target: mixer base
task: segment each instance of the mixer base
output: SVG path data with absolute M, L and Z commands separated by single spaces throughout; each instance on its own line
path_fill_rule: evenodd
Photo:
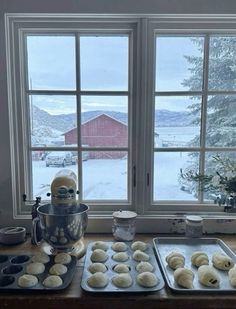
M 42 249 L 46 254 L 51 255 L 55 255 L 58 253 L 62 252 L 66 252 L 78 258 L 78 259 L 84 256 L 86 250 L 83 239 L 82 237 L 78 242 L 75 243 L 72 249 L 73 250 L 67 251 L 63 250 L 59 250 L 52 247 L 52 246 L 45 242 L 42 247 Z

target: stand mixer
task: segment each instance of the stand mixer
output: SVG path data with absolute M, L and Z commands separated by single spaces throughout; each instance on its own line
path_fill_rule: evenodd
M 72 252 L 75 248 L 77 242 L 82 238 L 87 227 L 88 219 L 87 213 L 89 209 L 87 205 L 76 202 L 76 194 L 78 193 L 76 190 L 76 175 L 71 170 L 61 170 L 55 177 L 51 184 L 51 193 L 47 194 L 51 196 L 51 203 L 42 205 L 37 208 L 37 217 L 33 221 L 32 232 L 35 244 L 39 244 L 40 242 L 37 238 L 37 229 L 40 228 L 42 233 L 42 238 L 52 247 L 50 251 L 57 251 Z

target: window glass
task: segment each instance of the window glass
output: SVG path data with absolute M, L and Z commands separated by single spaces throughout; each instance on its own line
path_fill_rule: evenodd
M 64 36 L 60 35 L 56 36 L 40 35 L 27 35 L 27 43 L 28 75 L 28 88 L 31 90 L 75 90 L 76 86 L 75 43 L 75 36 Z
M 77 169 L 78 171 L 77 162 L 78 162 L 77 155 L 71 151 L 56 151 L 38 150 L 32 152 L 32 166 L 33 194 L 33 198 L 40 196 L 43 200 L 48 199 L 52 199 L 46 195 L 51 191 L 50 188 L 52 182 L 57 173 L 63 169 L 69 169 L 73 171 L 77 176 Z
M 107 90 L 115 91 L 119 90 L 128 91 L 128 57 L 129 51 L 128 46 L 129 40 L 128 36 L 82 36 L 80 39 L 80 47 L 81 87 L 82 90 Z
M 180 176 L 181 170 L 185 170 L 187 168 L 199 169 L 198 156 L 196 152 L 193 156 L 191 153 L 183 152 L 163 152 L 157 153 L 157 151 L 154 155 L 154 184 L 153 197 L 154 201 L 166 200 L 169 201 L 176 201 L 180 200 L 185 201 L 192 201 L 197 200 L 198 194 L 195 186 L 188 182 L 183 181 Z
M 214 147 L 236 147 L 236 125 L 235 127 L 236 119 L 236 95 L 230 95 L 224 94 L 226 95 L 217 95 L 208 97 L 207 108 L 207 125 L 206 140 L 207 146 Z
M 128 185 L 127 181 L 128 167 L 128 153 L 124 151 L 88 151 L 88 160 L 83 160 L 83 200 L 122 200 L 124 201 L 128 199 Z
M 193 96 L 187 97 L 157 96 L 155 102 L 155 116 L 154 139 L 154 147 L 184 147 L 199 146 L 200 128 L 200 124 L 201 98 Z
M 44 146 L 59 147 L 72 144 L 77 145 L 77 126 L 76 103 L 76 96 L 44 95 L 33 95 L 29 96 L 31 128 L 31 145 L 34 147 L 40 147 Z
M 236 70 L 235 72 L 236 64 L 236 36 L 211 36 L 210 40 L 209 55 L 209 90 L 236 90 Z
M 155 87 L 156 91 L 173 91 L 196 90 L 202 90 L 203 74 L 203 49 L 204 39 L 201 37 L 184 37 L 158 36 L 156 39 L 156 80 Z M 198 69 L 195 70 L 196 65 Z
M 81 105 L 82 111 L 81 115 L 82 119 L 82 125 L 81 129 L 82 143 L 92 147 L 128 147 L 128 98 L 123 96 L 82 96 L 81 101 Z

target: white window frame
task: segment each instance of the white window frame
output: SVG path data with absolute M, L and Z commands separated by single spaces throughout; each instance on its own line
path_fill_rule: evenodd
M 133 129 L 129 137 L 132 144 L 132 150 L 130 170 L 130 184 L 132 184 L 132 205 L 122 205 L 138 212 L 140 222 L 144 222 L 143 231 L 153 231 L 153 219 L 164 216 L 171 216 L 176 213 L 180 215 L 184 213 L 196 212 L 208 214 L 219 214 L 219 208 L 214 206 L 194 203 L 185 203 L 181 202 L 175 203 L 168 201 L 158 205 L 152 203 L 152 188 L 150 184 L 153 180 L 153 111 L 155 99 L 154 70 L 154 60 L 155 56 L 154 41 L 155 33 L 166 34 L 182 34 L 236 34 L 236 15 L 226 16 L 177 15 L 112 15 L 107 17 L 103 15 L 55 14 L 5 14 L 7 58 L 8 93 L 10 128 L 13 202 L 13 219 L 25 219 L 31 224 L 29 211 L 19 211 L 19 203 L 22 199 L 22 192 L 25 192 L 25 183 L 30 182 L 27 178 L 27 154 L 22 152 L 21 145 L 26 145 L 27 138 L 23 133 L 22 123 L 28 123 L 26 110 L 22 110 L 17 104 L 19 97 L 22 103 L 25 99 L 24 87 L 18 82 L 24 80 L 22 45 L 22 36 L 24 31 L 34 31 L 50 29 L 53 25 L 66 32 L 76 30 L 78 25 L 93 29 L 101 28 L 103 24 L 111 23 L 116 30 L 121 29 L 132 30 L 135 37 L 134 52 L 132 71 L 133 75 L 131 97 L 135 103 L 132 107 L 132 114 L 137 121 L 128 120 Z M 92 231 L 110 231 L 112 211 L 120 208 L 120 204 L 112 204 L 104 206 L 104 202 L 94 208 L 91 202 L 90 219 L 92 223 Z M 144 147 L 138 147 L 140 140 L 144 143 Z M 24 167 L 22 172 L 21 161 Z M 224 215 L 221 210 L 220 215 Z M 102 218 L 102 228 L 100 224 Z

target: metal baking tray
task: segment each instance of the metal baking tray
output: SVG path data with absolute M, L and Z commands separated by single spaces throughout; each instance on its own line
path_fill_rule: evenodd
M 61 286 L 53 288 L 46 287 L 42 284 L 44 279 L 49 275 L 49 270 L 51 266 L 55 264 L 54 259 L 55 255 L 50 255 L 50 261 L 45 264 L 45 271 L 41 274 L 35 275 L 38 279 L 38 283 L 34 286 L 29 288 L 21 287 L 17 284 L 18 278 L 26 273 L 26 266 L 32 262 L 31 260 L 33 256 L 27 255 L 0 255 L 0 291 L 2 290 L 6 291 L 7 290 L 12 291 L 10 290 L 24 291 L 35 290 L 33 291 L 42 290 L 47 291 L 54 290 L 52 291 L 65 289 L 71 282 L 73 278 L 77 261 L 75 256 L 71 256 L 72 259 L 70 263 L 66 265 L 68 270 L 66 274 L 60 276 L 63 282 Z
M 105 241 L 109 248 L 106 252 L 108 256 L 107 260 L 104 264 L 106 265 L 107 269 L 106 275 L 108 276 L 109 282 L 107 286 L 103 288 L 94 288 L 90 287 L 87 283 L 88 278 L 92 275 L 88 269 L 92 262 L 90 259 L 92 252 L 92 247 L 94 242 L 89 243 L 87 249 L 85 260 L 83 273 L 81 282 L 81 286 L 85 291 L 94 292 L 149 292 L 161 290 L 165 284 L 162 274 L 159 267 L 151 244 L 148 244 L 148 248 L 145 251 L 150 257 L 149 261 L 154 267 L 153 273 L 156 275 L 160 282 L 155 286 L 150 288 L 142 287 L 136 282 L 136 276 L 139 274 L 136 270 L 136 265 L 139 263 L 133 260 L 132 256 L 134 252 L 131 248 L 132 242 L 125 242 L 128 247 L 126 252 L 129 257 L 128 261 L 124 262 L 117 262 L 112 259 L 113 254 L 117 253 L 110 247 L 116 242 L 109 241 Z M 112 284 L 112 278 L 119 273 L 113 272 L 113 267 L 119 263 L 128 265 L 130 269 L 130 274 L 134 283 L 130 287 L 126 288 L 120 288 Z
M 236 289 L 231 286 L 228 277 L 228 271 L 222 271 L 215 268 L 219 275 L 221 280 L 219 288 L 210 288 L 205 286 L 198 282 L 197 268 L 191 264 L 191 255 L 196 251 L 201 251 L 205 252 L 208 256 L 209 260 L 209 265 L 213 266 L 211 261 L 213 253 L 217 252 L 221 252 L 227 255 L 232 258 L 236 264 L 236 256 L 232 250 L 222 241 L 216 238 L 182 238 L 174 237 L 172 238 L 162 237 L 160 238 L 154 238 L 153 240 L 154 248 L 156 252 L 163 274 L 167 284 L 170 288 L 172 290 L 179 293 L 200 292 L 212 292 L 223 293 L 236 292 Z M 172 251 L 176 251 L 184 255 L 185 259 L 185 265 L 184 267 L 192 270 L 194 274 L 193 289 L 188 289 L 182 288 L 175 282 L 173 274 L 174 271 L 167 265 L 165 258 Z

